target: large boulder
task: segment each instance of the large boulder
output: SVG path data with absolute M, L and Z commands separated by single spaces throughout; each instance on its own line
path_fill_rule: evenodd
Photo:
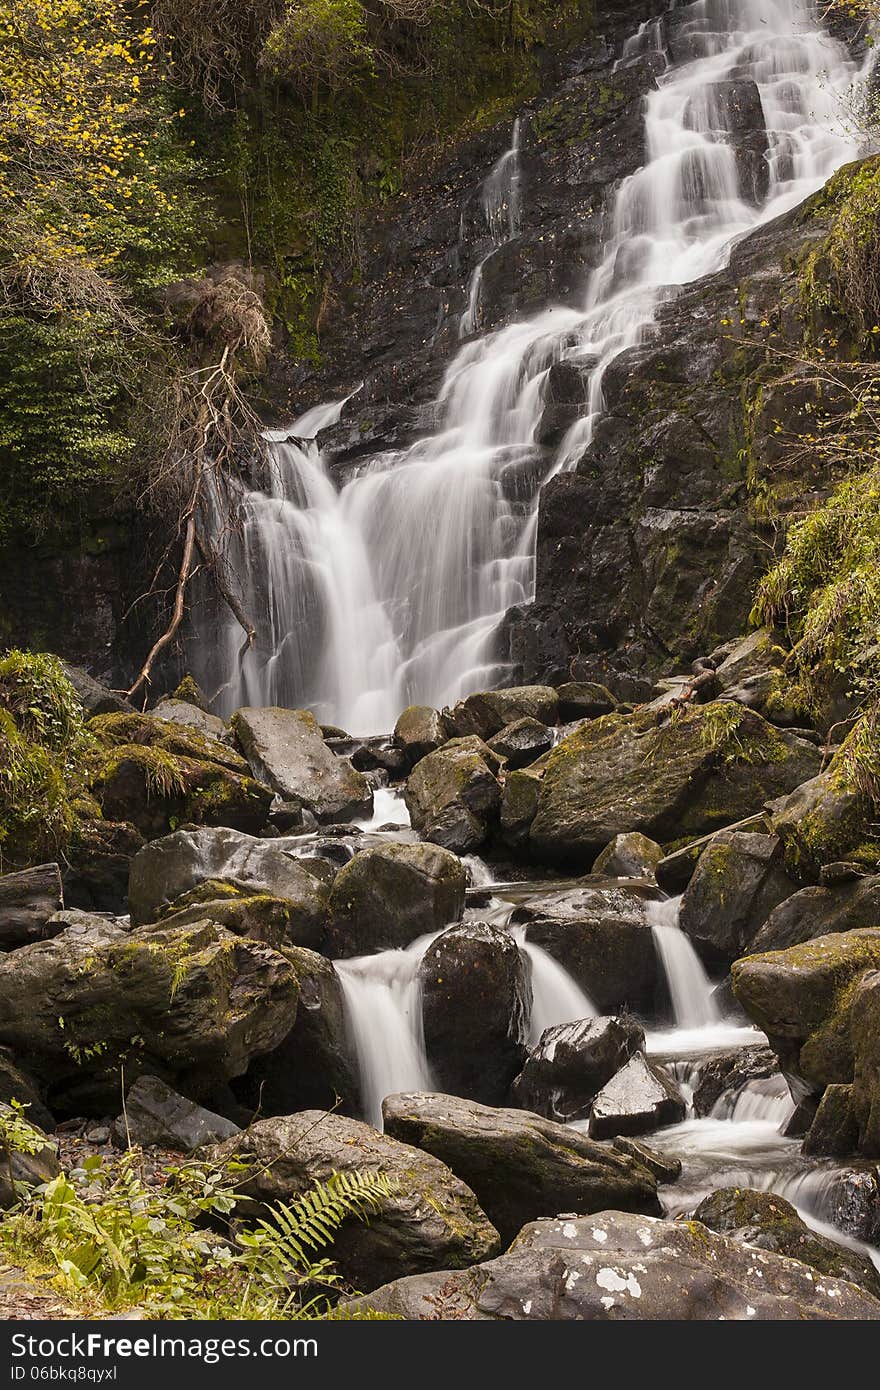
M 582 725 L 550 753 L 529 838 L 534 854 L 547 861 L 586 868 L 603 848 L 620 833 L 636 830 L 662 843 L 723 828 L 760 809 L 763 803 L 786 793 L 817 772 L 821 755 L 812 744 L 773 727 L 757 714 L 731 702 L 685 707 L 672 716 L 666 711 L 643 710 L 630 715 L 613 715 Z
M 137 1079 L 127 1092 L 124 1109 L 112 1127 L 113 1139 L 121 1146 L 138 1145 L 142 1147 L 159 1146 L 185 1152 L 190 1152 L 207 1144 L 224 1140 L 239 1132 L 239 1127 L 231 1121 L 200 1106 L 181 1095 L 158 1077 L 143 1075 Z
M 644 896 L 620 889 L 582 887 L 534 897 L 514 911 L 513 922 L 524 925 L 527 939 L 547 952 L 568 972 L 601 1013 L 612 1014 L 627 1009 L 644 1012 L 653 1009 L 658 983 L 657 954 Z
M 880 1157 L 880 970 L 872 970 L 863 975 L 853 995 L 850 1014 L 850 1030 L 854 1059 L 854 1070 L 851 1100 L 853 1113 L 858 1126 L 860 1152 L 871 1157 Z
M 404 797 L 413 825 L 421 837 L 462 855 L 477 850 L 484 844 L 497 817 L 501 794 L 496 775 L 498 764 L 488 747 L 477 736 L 454 739 L 419 762 L 407 780 Z
M 822 936 L 880 924 L 880 875 L 871 875 L 833 887 L 813 886 L 802 889 L 783 901 L 768 916 L 763 926 L 752 941 L 748 953 L 761 953 L 782 950 Z
M 652 877 L 663 856 L 662 846 L 637 831 L 618 835 L 599 855 L 593 864 L 592 875 L 610 878 Z
M 466 923 L 443 932 L 427 950 L 419 967 L 425 1046 L 432 1073 L 444 1091 L 488 1104 L 502 1103 L 526 1056 L 532 1000 L 529 969 L 522 953 L 510 934 L 496 927 L 479 923 Z
M 446 722 L 458 736 L 476 735 L 485 740 L 515 722 L 526 719 L 536 720 L 545 725 L 553 725 L 558 722 L 559 704 L 556 690 L 548 686 L 525 686 L 473 694 L 445 713 Z
M 629 1016 L 595 1018 L 559 1025 L 545 1030 L 538 1044 L 531 1052 L 511 1088 L 511 1101 L 525 1109 L 559 1122 L 570 1122 L 587 1118 L 596 1095 L 645 1044 L 644 1030 L 637 1020 Z
M 131 861 L 145 843 L 143 835 L 130 823 L 91 818 L 77 822 L 67 856 L 68 862 L 64 874 L 64 895 L 68 905 L 81 908 L 118 913 L 126 912 L 129 876 Z
M 833 765 L 828 771 L 804 781 L 774 808 L 773 831 L 783 841 L 787 871 L 796 881 L 803 884 L 816 883 L 824 866 L 838 861 L 858 859 L 863 846 L 873 838 L 876 817 L 872 803 L 860 793 L 842 786 Z M 869 845 L 867 863 L 871 869 L 877 865 L 877 847 Z
M 600 1091 L 593 1102 L 589 1122 L 590 1136 L 602 1139 L 643 1134 L 684 1120 L 688 1109 L 684 1097 L 663 1070 L 638 1051 Z
M 222 719 L 202 709 L 197 705 L 185 700 L 169 697 L 156 705 L 150 712 L 153 717 L 194 729 L 211 739 L 223 741 L 228 737 L 228 728 Z
M 260 943 L 237 937 L 207 920 L 173 928 L 153 927 L 129 932 L 101 919 L 88 919 L 49 941 L 32 944 L 0 959 L 0 1039 L 26 1058 L 36 1078 L 45 1084 L 49 1107 L 55 1112 L 104 1114 L 118 1103 L 121 1072 L 129 1082 L 144 1074 L 154 1074 L 198 1098 L 219 1084 L 244 1073 L 254 1057 L 272 1051 L 290 1031 L 296 1015 L 298 990 L 295 972 L 283 956 Z
M 328 954 L 339 957 L 358 956 L 377 950 L 406 947 L 417 938 L 458 922 L 464 911 L 467 882 L 466 870 L 456 855 L 434 844 L 388 844 L 358 853 L 339 873 L 330 892 L 331 921 L 328 942 Z
M 552 749 L 555 741 L 554 731 L 544 724 L 534 719 L 527 718 L 516 721 L 489 740 L 488 747 L 502 760 L 510 771 L 533 764 Z
M 747 957 L 733 964 L 732 978 L 735 995 L 752 1020 L 767 1034 L 785 1072 L 799 1079 L 805 1089 L 819 1097 L 827 1085 L 852 1082 L 854 1062 L 853 1043 L 850 1032 L 850 1006 L 855 986 L 866 971 L 880 969 L 880 927 L 824 936 L 783 951 Z
M 655 1180 L 643 1165 L 588 1138 L 576 1130 L 520 1110 L 492 1108 L 447 1095 L 417 1093 L 388 1096 L 382 1106 L 386 1132 L 437 1157 L 471 1188 L 507 1245 L 527 1222 L 565 1210 L 582 1214 L 611 1209 L 660 1214 Z
M 680 915 L 680 928 L 695 942 L 721 957 L 731 959 L 743 954 L 760 930 L 772 910 L 796 891 L 784 869 L 782 845 L 778 838 L 759 834 L 725 831 L 715 836 L 704 850 L 682 900 Z
M 853 1104 L 853 1085 L 833 1084 L 826 1087 L 809 1128 L 804 1138 L 802 1147 L 804 1154 L 811 1156 L 832 1157 L 842 1157 L 856 1154 L 859 1146 L 859 1127 Z
M 612 1211 L 587 1217 L 543 1220 L 526 1227 L 505 1255 L 471 1269 L 398 1280 L 343 1308 L 369 1308 L 409 1320 L 621 1321 L 880 1320 L 880 1301 L 846 1280 L 818 1275 L 810 1267 L 787 1257 L 746 1246 L 694 1222 L 670 1221 Z
M 204 883 L 224 881 L 252 894 L 267 894 L 292 904 L 291 941 L 311 947 L 320 945 L 326 928 L 329 896 L 325 882 L 285 849 L 284 840 L 261 840 L 226 828 L 178 831 L 145 847 L 132 860 L 129 887 L 129 905 L 132 923 L 139 925 L 156 920 L 165 908 Z
M 242 708 L 233 716 L 232 727 L 256 776 L 265 781 L 286 801 L 299 801 L 321 822 L 347 821 L 372 812 L 372 792 L 367 779 L 344 758 L 339 758 L 327 747 L 314 716 L 301 710 Z
M 52 918 L 64 905 L 60 868 L 57 863 L 49 863 L 0 876 L 0 952 L 57 934 L 61 928 L 49 925 Z
M 850 1281 L 880 1298 L 880 1274 L 871 1259 L 811 1230 L 790 1203 L 774 1193 L 735 1188 L 718 1189 L 698 1205 L 693 1218 L 713 1231 L 755 1248 L 770 1251 L 797 1260 L 815 1270 L 822 1276 Z
M 393 739 L 396 746 L 404 752 L 410 765 L 413 766 L 424 757 L 440 748 L 448 741 L 450 736 L 443 718 L 435 709 L 425 706 L 410 706 L 401 713 L 394 730 Z
M 352 1119 L 315 1110 L 294 1115 L 262 1120 L 208 1153 L 211 1160 L 221 1164 L 238 1154 L 254 1166 L 238 1185 L 241 1195 L 261 1204 L 290 1200 L 337 1173 L 368 1171 L 383 1173 L 396 1184 L 396 1189 L 369 1222 L 346 1221 L 327 1252 L 354 1286 L 370 1291 L 392 1275 L 463 1267 L 492 1256 L 499 1248 L 498 1234 L 485 1215 L 472 1191 L 438 1159 Z

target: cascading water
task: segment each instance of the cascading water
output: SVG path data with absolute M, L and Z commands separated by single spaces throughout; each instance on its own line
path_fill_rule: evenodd
M 647 902 L 646 913 L 651 926 L 659 962 L 664 972 L 670 994 L 676 1026 L 681 1029 L 702 1029 L 720 1021 L 720 1013 L 712 997 L 712 985 L 692 944 L 679 925 L 679 912 L 681 899 L 671 899 L 659 902 Z
M 486 256 L 479 260 L 472 274 L 468 292 L 468 305 L 460 320 L 458 333 L 461 338 L 469 337 L 479 329 L 482 285 L 486 263 L 496 251 L 517 235 L 519 228 L 520 202 L 520 161 L 521 117 L 514 122 L 510 148 L 504 153 L 481 187 L 479 203 L 491 240 L 491 247 Z
M 603 381 L 610 363 L 647 334 L 659 305 L 674 289 L 724 265 L 735 239 L 800 203 L 858 151 L 839 107 L 857 72 L 842 46 L 824 32 L 811 0 L 699 0 L 673 9 L 674 21 L 648 24 L 626 45 L 624 63 L 651 49 L 665 54 L 667 66 L 645 104 L 646 165 L 621 185 L 609 210 L 606 250 L 590 279 L 582 311 L 557 308 L 463 346 L 447 371 L 438 402 L 444 425 L 401 455 L 380 455 L 362 468 L 337 492 L 316 444 L 275 442 L 275 476 L 270 490 L 242 498 L 243 534 L 230 542 L 230 559 L 261 629 L 257 647 L 238 664 L 241 635 L 231 623 L 219 643 L 195 643 L 192 662 L 225 711 L 243 702 L 312 706 L 323 719 L 362 733 L 389 729 L 403 706 L 416 701 L 439 706 L 503 677 L 495 636 L 506 610 L 534 596 L 534 558 L 539 488 L 554 472 L 574 466 L 591 439 L 603 405 Z M 572 355 L 591 365 L 583 411 L 554 458 L 536 446 L 547 373 L 554 362 Z M 518 137 L 482 187 L 493 244 L 515 233 L 519 218 Z M 748 92 L 767 139 L 738 147 L 730 83 Z M 295 435 L 317 434 L 341 407 L 326 407 L 291 428 Z M 480 284 L 470 286 L 475 321 Z
M 530 1046 L 536 1045 L 547 1028 L 595 1017 L 598 1012 L 592 1002 L 563 967 L 547 952 L 526 938 L 525 929 L 513 927 L 511 933 L 529 962 L 533 997 L 530 1021 Z

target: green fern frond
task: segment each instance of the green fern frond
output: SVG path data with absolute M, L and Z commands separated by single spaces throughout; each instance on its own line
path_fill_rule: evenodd
M 271 1260 L 280 1268 L 294 1269 L 308 1264 L 308 1252 L 325 1248 L 346 1218 L 365 1220 L 380 1209 L 396 1190 L 396 1183 L 384 1173 L 368 1171 L 335 1172 L 325 1183 L 320 1183 L 288 1204 L 280 1203 L 258 1223 L 258 1236 L 251 1253 L 263 1264 Z

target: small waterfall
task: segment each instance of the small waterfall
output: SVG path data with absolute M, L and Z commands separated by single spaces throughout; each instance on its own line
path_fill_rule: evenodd
M 530 1046 L 535 1047 L 546 1029 L 558 1025 L 596 1017 L 598 1012 L 593 1003 L 568 973 L 549 953 L 526 939 L 525 928 L 512 928 L 511 933 L 530 964 L 533 1001 L 530 1022 Z
M 520 164 L 521 120 L 518 116 L 514 123 L 510 147 L 501 157 L 482 185 L 480 192 L 480 205 L 492 242 L 491 248 L 475 267 L 468 290 L 468 304 L 459 322 L 459 337 L 470 337 L 480 326 L 480 308 L 484 269 L 487 262 L 499 249 L 518 234 L 520 215 Z
M 422 958 L 436 936 L 430 935 L 419 939 L 404 950 L 392 950 L 354 959 L 334 962 L 342 986 L 348 1026 L 358 1059 L 362 1106 L 366 1119 L 377 1128 L 382 1129 L 382 1102 L 386 1096 L 399 1092 L 432 1091 L 435 1087 L 426 1056 L 422 1021 L 421 990 L 418 973 Z
M 681 1029 L 702 1029 L 718 1023 L 721 1017 L 712 997 L 712 985 L 691 943 L 678 924 L 681 898 L 646 904 L 648 918 L 651 924 L 658 960 L 665 974 L 672 1002 L 676 1026 Z

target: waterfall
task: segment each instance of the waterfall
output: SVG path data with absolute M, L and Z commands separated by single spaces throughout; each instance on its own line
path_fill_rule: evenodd
M 342 987 L 348 1027 L 358 1060 L 362 1107 L 367 1121 L 382 1129 L 382 1102 L 387 1095 L 402 1092 L 433 1091 L 435 1087 L 426 1056 L 423 1030 L 419 968 L 423 956 L 436 936 L 430 935 L 419 939 L 404 950 L 390 950 L 367 956 L 334 963 Z
M 487 262 L 498 250 L 518 234 L 520 214 L 520 163 L 521 117 L 514 122 L 510 147 L 501 157 L 481 187 L 479 200 L 481 209 L 491 240 L 491 248 L 475 267 L 469 286 L 467 307 L 459 322 L 459 337 L 464 338 L 474 334 L 480 326 L 480 308 L 484 269 Z
M 535 1047 L 546 1029 L 558 1025 L 595 1017 L 598 1011 L 592 1002 L 563 967 L 548 953 L 526 938 L 525 929 L 515 927 L 510 930 L 530 965 L 533 1001 L 530 1022 L 530 1045 Z
M 712 986 L 691 942 L 678 925 L 681 898 L 646 904 L 647 915 L 651 924 L 658 960 L 665 974 L 671 998 L 676 1026 L 682 1029 L 698 1029 L 708 1027 L 720 1021 L 720 1015 L 712 997 Z
M 680 287 L 724 266 L 736 240 L 803 201 L 859 151 L 842 118 L 841 100 L 859 73 L 842 46 L 824 31 L 809 0 L 696 0 L 639 32 L 621 61 L 653 49 L 666 55 L 666 68 L 645 103 L 646 164 L 617 188 L 607 213 L 607 241 L 578 309 L 557 307 L 462 345 L 448 368 L 437 400 L 440 428 L 405 451 L 379 455 L 359 467 L 338 490 L 316 443 L 303 442 L 342 407 L 321 408 L 276 439 L 273 485 L 241 497 L 241 534 L 229 540 L 229 562 L 246 591 L 246 606 L 260 621 L 259 641 L 237 666 L 242 636 L 230 619 L 218 638 L 195 643 L 194 670 L 212 690 L 226 684 L 217 705 L 224 713 L 243 702 L 312 706 L 322 719 L 361 733 L 388 730 L 407 703 L 445 704 L 505 678 L 496 634 L 508 609 L 534 599 L 538 499 L 543 484 L 558 471 L 575 467 L 592 439 L 604 405 L 603 382 L 611 361 L 646 338 L 660 304 Z M 548 370 L 566 357 L 580 360 L 586 380 L 583 410 L 554 457 L 537 444 Z M 480 197 L 493 246 L 517 231 L 528 210 L 519 192 L 519 127 L 513 145 L 484 182 Z M 734 91 L 752 103 L 758 144 L 738 144 Z M 469 291 L 475 322 L 481 301 L 481 274 Z

